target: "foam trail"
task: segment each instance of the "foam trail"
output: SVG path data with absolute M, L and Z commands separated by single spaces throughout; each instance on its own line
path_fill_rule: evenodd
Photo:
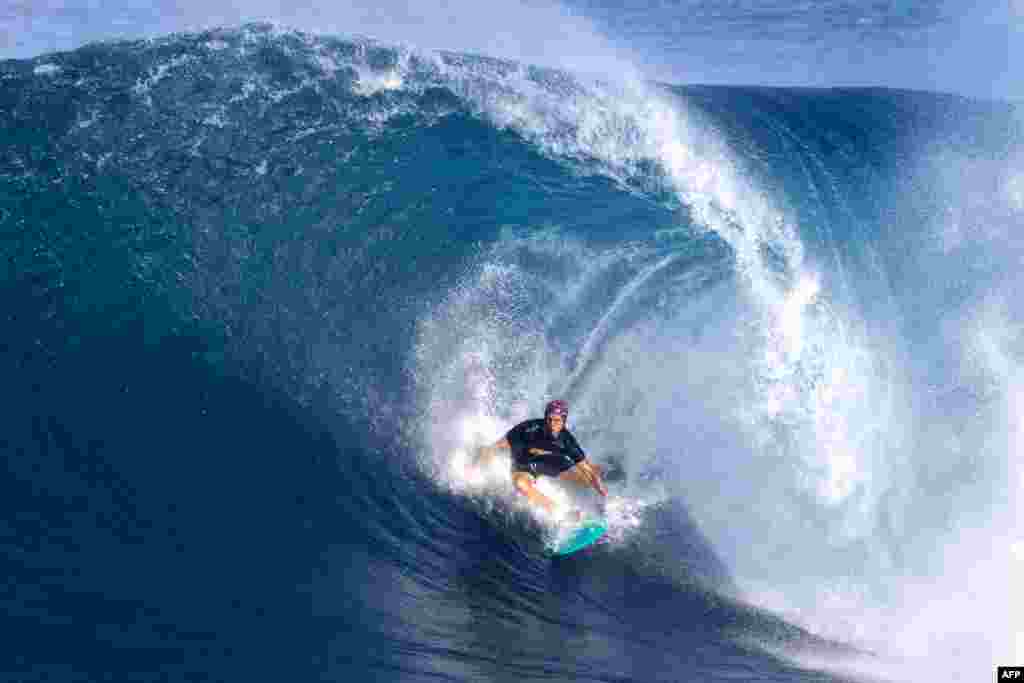
M 654 275 L 662 270 L 677 258 L 676 255 L 669 255 L 644 269 L 620 290 L 605 313 L 591 331 L 583 343 L 578 354 L 573 371 L 566 379 L 561 390 L 554 392 L 560 395 L 571 396 L 579 391 L 579 384 L 592 361 L 602 339 L 608 332 L 611 322 L 617 313 L 637 290 L 643 286 Z

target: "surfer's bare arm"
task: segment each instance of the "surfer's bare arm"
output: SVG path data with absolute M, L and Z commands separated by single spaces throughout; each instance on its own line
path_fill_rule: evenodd
M 603 496 L 607 496 L 608 492 L 601 475 L 600 467 L 584 459 L 579 462 L 574 466 L 578 473 L 580 478 L 587 484 L 594 488 L 597 492 Z

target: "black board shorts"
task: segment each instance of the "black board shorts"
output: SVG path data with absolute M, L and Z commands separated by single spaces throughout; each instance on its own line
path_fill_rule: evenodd
M 536 478 L 540 476 L 557 477 L 562 473 L 572 468 L 576 463 L 569 455 L 551 453 L 544 455 L 533 455 L 525 454 L 512 458 L 511 469 L 512 473 L 525 472 Z

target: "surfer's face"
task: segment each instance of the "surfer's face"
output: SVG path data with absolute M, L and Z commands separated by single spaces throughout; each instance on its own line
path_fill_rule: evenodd
M 553 415 L 548 416 L 546 419 L 548 427 L 552 434 L 557 436 L 564 427 L 565 421 L 561 415 Z

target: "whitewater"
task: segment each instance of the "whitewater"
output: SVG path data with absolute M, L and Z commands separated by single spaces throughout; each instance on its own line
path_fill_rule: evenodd
M 4 521 L 0 533 L 9 579 L 1 595 L 11 641 L 0 667 L 8 680 L 850 681 L 991 680 L 998 665 L 1024 665 L 1024 598 L 1016 578 L 1024 568 L 1024 348 L 1021 276 L 1024 180 L 1021 109 L 1010 104 L 908 90 L 665 85 L 622 71 L 586 74 L 485 56 L 252 24 L 86 47 L 0 63 L 0 300 L 3 304 Z M 572 404 L 570 427 L 592 459 L 622 471 L 611 487 L 608 542 L 563 561 L 542 551 L 553 525 L 512 496 L 503 466 L 473 477 L 464 468 L 469 455 L 558 396 Z

